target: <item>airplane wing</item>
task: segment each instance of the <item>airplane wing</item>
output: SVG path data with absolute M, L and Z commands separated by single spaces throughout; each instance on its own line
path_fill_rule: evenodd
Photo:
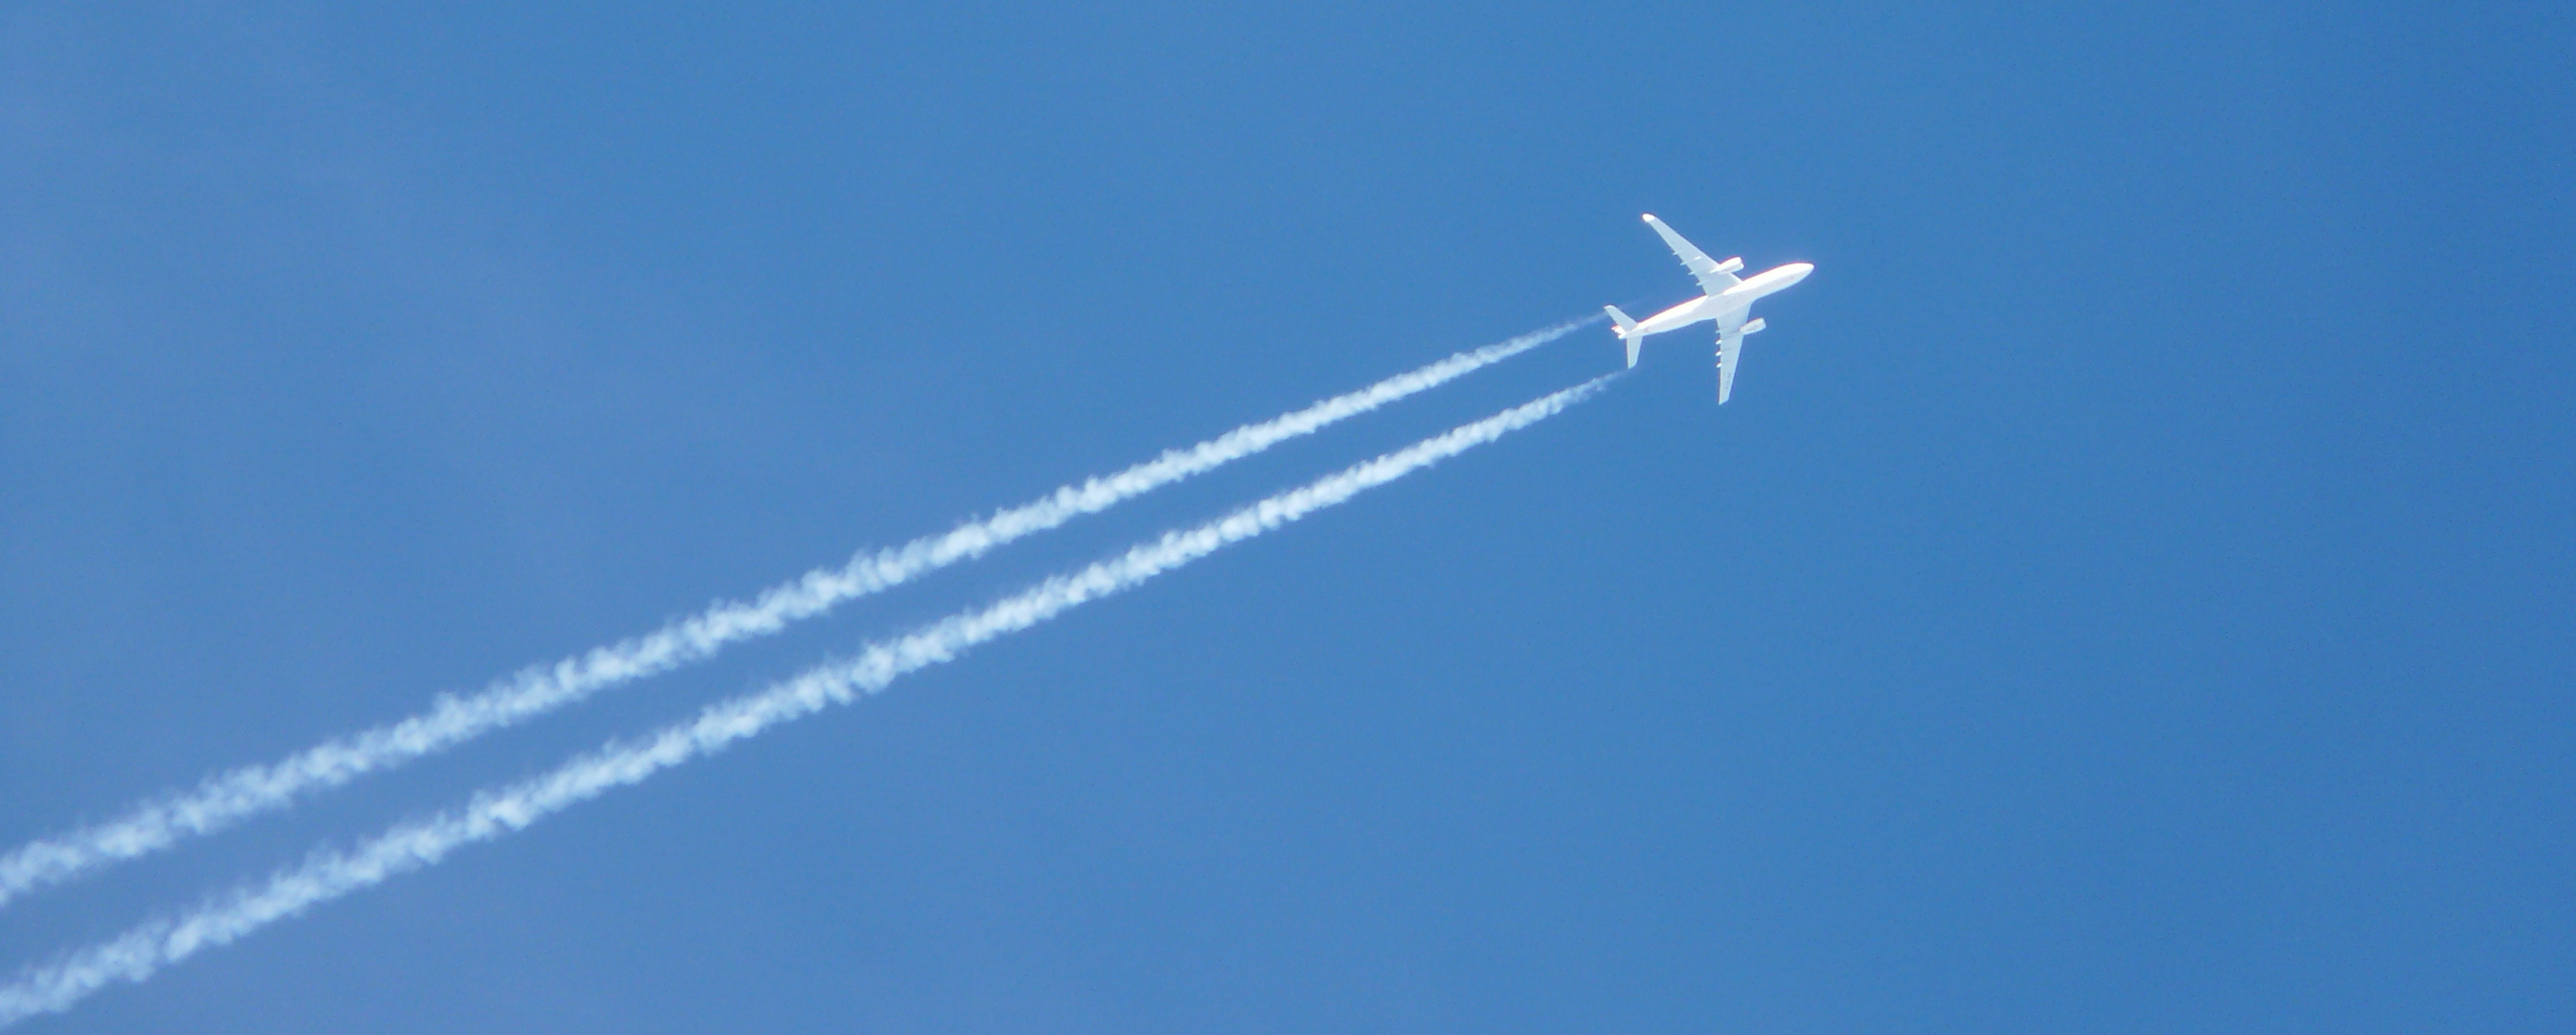
M 1744 325 L 1740 314 L 1731 319 L 1723 320 L 1719 324 L 1717 361 L 1718 377 L 1718 404 L 1723 405 L 1729 398 L 1744 335 Z
M 1722 333 L 1719 338 L 1718 367 L 1718 403 L 1724 405 L 1731 393 L 1731 385 L 1735 374 L 1738 357 L 1743 336 L 1740 331 Z
M 1714 296 L 1741 282 L 1729 270 L 1723 267 L 1651 214 L 1647 214 L 1642 218 L 1665 242 L 1702 287 L 1705 294 Z

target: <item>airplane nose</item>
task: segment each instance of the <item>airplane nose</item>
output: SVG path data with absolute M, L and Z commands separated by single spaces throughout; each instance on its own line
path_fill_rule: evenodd
M 1794 284 L 1806 278 L 1815 269 L 1812 263 L 1790 263 L 1786 267 L 1790 274 L 1786 279 L 1786 284 Z

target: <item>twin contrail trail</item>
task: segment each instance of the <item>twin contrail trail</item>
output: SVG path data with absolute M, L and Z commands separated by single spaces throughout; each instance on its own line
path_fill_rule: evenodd
M 955 615 L 893 640 L 872 644 L 855 658 L 825 664 L 758 693 L 709 706 L 698 717 L 640 740 L 610 743 L 545 775 L 477 795 L 465 807 L 401 825 L 348 851 L 318 853 L 301 866 L 217 898 L 174 920 L 156 920 L 48 966 L 28 969 L 0 992 L 0 1026 L 63 1009 L 116 980 L 138 982 L 207 948 L 222 946 L 312 906 L 436 863 L 458 847 L 503 836 L 566 808 L 802 717 L 876 693 L 907 673 L 952 660 L 977 645 L 1038 624 L 1086 602 L 1125 590 L 1172 570 L 1554 415 L 1600 391 L 1615 373 L 1532 401 L 1260 501 L 1195 528 L 1172 531 L 1125 554 L 1058 577 L 984 608 Z
M 507 677 L 466 698 L 443 695 L 424 713 L 317 745 L 276 762 L 211 775 L 196 787 L 138 803 L 114 820 L 31 842 L 0 857 L 0 906 L 39 888 L 63 882 L 104 866 L 166 849 L 185 838 L 214 832 L 375 771 L 388 769 L 583 699 L 603 690 L 711 657 L 731 643 L 772 633 L 850 599 L 872 594 L 1033 534 L 1423 391 L 1544 344 L 1598 318 L 1555 326 L 1448 358 L 1265 422 L 1245 426 L 1107 476 L 1061 487 L 1045 497 L 894 548 L 859 554 L 841 568 L 818 569 L 764 592 L 749 603 L 725 601 L 650 633 Z

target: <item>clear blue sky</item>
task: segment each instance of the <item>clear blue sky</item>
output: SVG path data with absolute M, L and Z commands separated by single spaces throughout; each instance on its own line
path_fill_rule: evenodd
M 2576 1019 L 2576 19 L 2564 5 L 1591 5 L 1108 6 L 120 4 L 37 2 L 0 9 L 0 841 L 11 845 L 695 608 L 1472 346 L 1593 311 L 1682 300 L 1690 284 L 1636 216 L 1652 210 L 1716 254 L 1820 267 L 1777 299 L 1723 411 L 1698 331 L 1655 341 L 1636 376 L 1563 418 L 917 679 L 27 1026 L 42 1032 L 1759 1032 L 2568 1031 Z M 13 968 L 931 617 L 1619 363 L 1594 327 L 1471 380 L 697 668 L 0 912 L 0 967 Z

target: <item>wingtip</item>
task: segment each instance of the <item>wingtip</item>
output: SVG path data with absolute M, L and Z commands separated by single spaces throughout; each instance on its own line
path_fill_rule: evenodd
M 1649 224 L 1656 222 L 1657 218 L 1651 213 L 1641 214 L 1641 220 Z

